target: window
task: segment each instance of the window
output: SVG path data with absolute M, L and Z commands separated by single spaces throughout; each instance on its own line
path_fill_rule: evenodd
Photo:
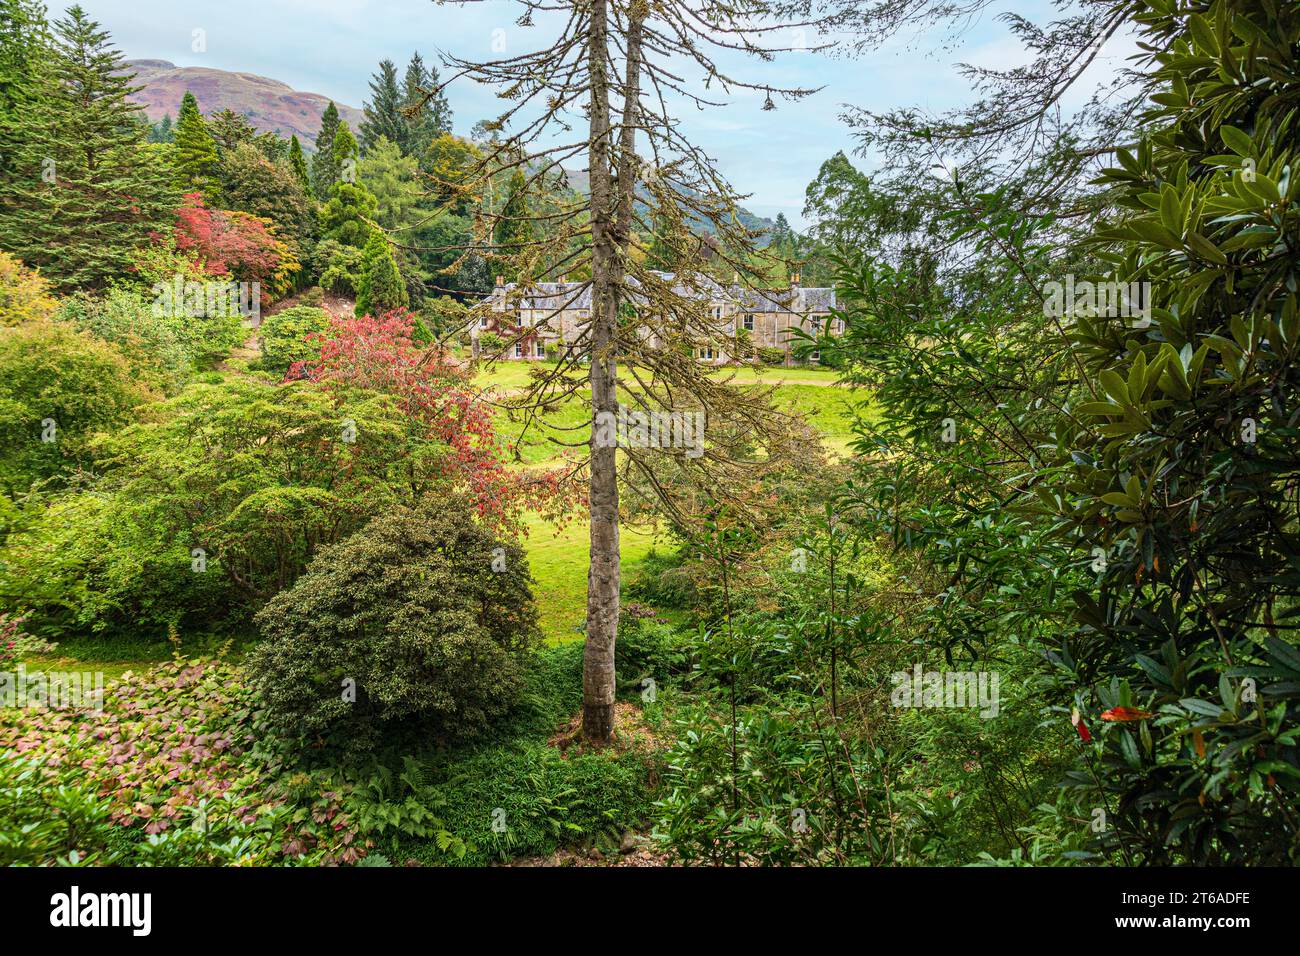
M 743 329 L 746 331 L 754 331 L 754 318 L 753 314 L 745 314 L 743 318 Z
M 710 346 L 706 346 L 699 349 L 699 359 L 712 360 L 714 357 L 714 349 Z
M 715 324 L 720 323 L 723 317 L 723 307 L 719 305 L 717 306 L 711 306 L 710 313 Z
M 538 340 L 535 344 L 535 350 L 537 358 L 544 358 L 546 353 L 544 341 Z
M 519 358 L 523 356 L 523 348 L 522 343 L 516 342 L 514 346 L 514 357 Z
M 810 318 L 810 325 L 811 329 L 814 334 L 820 334 L 822 326 L 822 320 L 816 317 Z
M 809 355 L 810 360 L 814 362 L 820 362 L 820 350 L 813 350 Z

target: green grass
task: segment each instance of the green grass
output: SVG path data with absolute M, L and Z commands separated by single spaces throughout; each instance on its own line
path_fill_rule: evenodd
M 585 615 L 589 548 L 588 529 L 585 523 L 576 520 L 557 532 L 552 525 L 535 516 L 527 521 L 529 534 L 524 546 L 535 581 L 534 590 L 544 637 L 550 643 L 581 638 Z M 645 557 L 654 546 L 656 535 L 624 526 L 620 530 L 622 579 L 625 583 L 637 573 Z
M 829 386 L 837 383 L 837 374 L 834 370 L 823 367 L 799 367 L 739 366 L 735 367 L 722 367 L 709 373 L 714 378 L 732 378 L 738 383 L 764 382 L 769 383 L 823 383 Z M 523 388 L 530 382 L 530 369 L 537 368 L 549 369 L 554 367 L 551 363 L 531 361 L 503 361 L 490 368 L 482 366 L 474 378 L 475 384 L 484 387 L 490 386 L 503 389 Z

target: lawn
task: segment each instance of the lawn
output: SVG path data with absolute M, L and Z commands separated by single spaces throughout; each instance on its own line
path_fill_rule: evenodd
M 844 455 L 853 436 L 854 407 L 862 404 L 861 394 L 837 385 L 837 372 L 824 368 L 765 368 L 740 367 L 719 369 L 714 375 L 718 378 L 727 378 L 739 387 L 773 386 L 773 402 L 781 410 L 799 413 L 822 435 L 827 451 L 839 456 Z M 560 405 L 543 418 L 546 428 L 533 421 L 524 434 L 524 417 L 517 412 L 515 422 L 504 409 L 495 411 L 494 420 L 498 433 L 507 442 L 518 443 L 519 467 L 526 467 L 545 464 L 557 458 L 565 450 L 556 442 L 581 443 L 587 439 L 590 412 L 584 399 L 576 396 Z M 528 385 L 530 369 L 537 363 L 504 362 L 478 373 L 475 383 L 504 392 L 517 391 Z
M 552 525 L 535 516 L 527 521 L 528 533 L 525 548 L 535 582 L 534 589 L 544 638 L 551 643 L 581 638 L 585 616 L 589 544 L 587 524 L 576 520 L 558 532 Z M 622 581 L 626 585 L 638 571 L 644 558 L 654 547 L 656 535 L 625 526 L 620 529 Z

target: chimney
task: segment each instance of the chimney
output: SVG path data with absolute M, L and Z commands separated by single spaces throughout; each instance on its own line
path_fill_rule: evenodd
M 567 284 L 567 274 L 561 274 L 559 277 L 559 282 L 562 286 Z
M 799 288 L 801 281 L 801 273 L 797 272 L 792 272 L 790 281 L 791 288 L 795 289 Z
M 495 283 L 498 288 L 503 287 L 504 283 L 504 276 L 499 274 L 495 276 Z

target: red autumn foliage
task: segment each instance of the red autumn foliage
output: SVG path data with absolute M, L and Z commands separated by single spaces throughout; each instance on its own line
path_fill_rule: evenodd
M 517 532 L 522 530 L 520 519 L 525 508 L 555 510 L 558 506 L 560 482 L 558 474 L 550 472 L 515 473 L 504 467 L 505 449 L 494 429 L 490 409 L 472 386 L 468 373 L 450 362 L 446 353 L 436 348 L 422 349 L 412 341 L 413 318 L 405 309 L 397 309 L 376 317 L 332 317 L 329 331 L 308 336 L 322 345 L 319 363 L 297 363 L 289 369 L 286 378 L 309 378 L 330 387 L 359 387 L 396 396 L 409 420 L 419 423 L 425 438 L 440 441 L 449 449 L 440 464 L 447 477 L 468 491 L 480 515 L 493 524 Z
M 176 246 L 180 251 L 203 261 L 206 270 L 210 275 L 229 276 L 240 281 L 268 283 L 284 260 L 285 250 L 266 220 L 243 212 L 218 210 L 207 207 L 200 193 L 187 193 L 179 210 L 175 234 Z
M 1119 706 L 1103 712 L 1099 715 L 1102 720 L 1116 722 L 1140 721 L 1152 718 L 1154 714 L 1136 708 Z

